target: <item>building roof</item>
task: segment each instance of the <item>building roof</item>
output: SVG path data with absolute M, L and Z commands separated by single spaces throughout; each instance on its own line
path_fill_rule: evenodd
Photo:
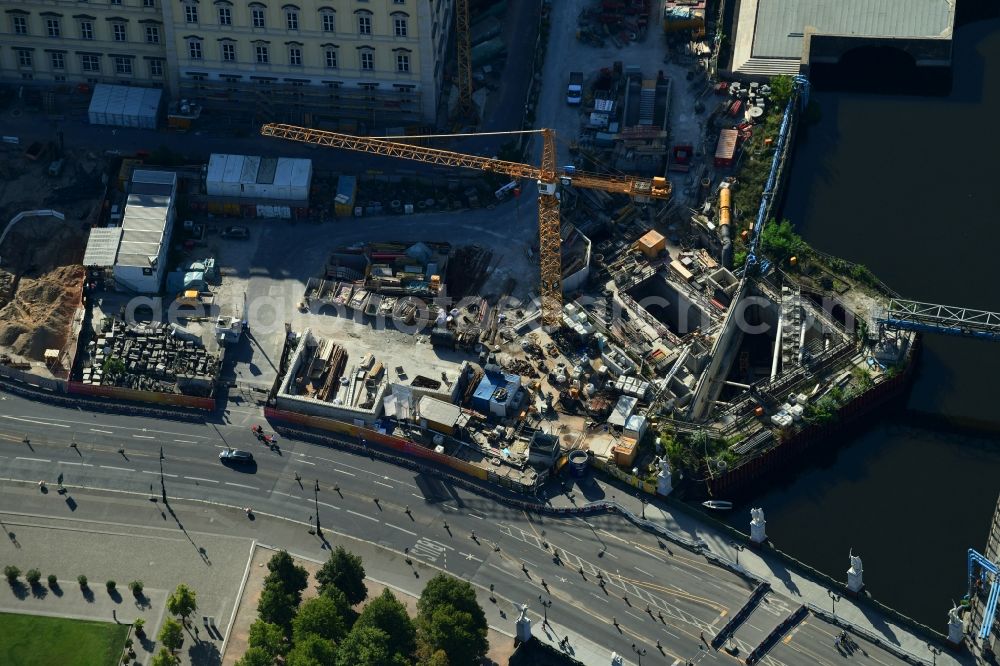
M 446 426 L 453 427 L 456 425 L 461 415 L 461 407 L 429 396 L 422 396 L 419 402 L 419 410 L 421 418 L 425 419 L 430 422 Z
M 951 38 L 955 7 L 955 0 L 811 0 L 758 0 L 752 54 L 755 58 L 801 58 L 803 47 L 803 33 L 808 28 L 820 34 L 899 38 L 908 37 L 933 38 Z
M 122 232 L 121 227 L 112 227 L 108 228 L 91 228 L 83 261 L 84 267 L 109 267 L 114 265 L 118 250 Z
M 638 403 L 638 398 L 625 395 L 621 395 L 612 412 L 607 419 L 607 423 L 612 426 L 623 427 Z

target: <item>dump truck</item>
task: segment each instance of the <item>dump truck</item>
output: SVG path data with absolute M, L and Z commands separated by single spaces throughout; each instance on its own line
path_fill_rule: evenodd
M 566 99 L 567 105 L 580 105 L 582 101 L 583 89 L 583 72 L 571 72 L 569 76 L 569 83 L 567 87 Z

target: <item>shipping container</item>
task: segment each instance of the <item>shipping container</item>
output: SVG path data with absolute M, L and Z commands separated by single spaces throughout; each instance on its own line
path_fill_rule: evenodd
M 265 158 L 255 156 L 212 154 L 204 176 L 207 195 L 241 199 L 260 199 L 307 202 L 311 188 L 312 170 L 311 159 Z
M 715 153 L 714 162 L 715 166 L 722 167 L 732 166 L 733 162 L 738 140 L 738 131 L 734 129 L 721 129 L 719 139 Z
M 97 84 L 94 89 L 88 111 L 90 124 L 153 129 L 157 128 L 162 92 L 157 89 Z

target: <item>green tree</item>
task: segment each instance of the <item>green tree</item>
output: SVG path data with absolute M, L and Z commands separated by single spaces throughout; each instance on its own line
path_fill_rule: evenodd
M 793 226 L 788 220 L 776 221 L 771 219 L 765 226 L 761 234 L 761 245 L 765 254 L 776 261 L 783 263 L 793 256 L 801 256 L 806 249 L 806 245 L 799 235 L 795 233 Z
M 776 107 L 783 108 L 791 97 L 794 89 L 794 81 L 791 76 L 785 75 L 779 75 L 774 77 L 770 80 L 771 94 L 771 102 Z
M 33 586 L 38 584 L 41 578 L 41 573 L 37 568 L 33 568 L 26 571 L 25 578 L 29 585 Z
M 408 663 L 401 655 L 393 655 L 388 645 L 390 638 L 388 634 L 382 630 L 372 626 L 355 626 L 339 645 L 337 651 L 335 666 L 388 666 L 393 663 L 403 666 Z
M 388 638 L 388 647 L 390 655 L 412 656 L 416 648 L 416 629 L 404 605 L 394 595 L 387 587 L 380 596 L 370 601 L 364 608 L 354 625 L 354 629 L 361 627 L 372 627 L 384 631 Z
M 451 666 L 447 655 L 444 651 L 439 649 L 430 654 L 425 658 L 423 658 L 418 662 L 419 666 Z
M 321 594 L 325 594 L 331 587 L 337 588 L 343 592 L 352 606 L 360 603 L 367 598 L 367 590 L 364 583 L 365 571 L 360 557 L 346 550 L 342 546 L 338 546 L 330 555 L 328 560 L 315 575 Z
M 335 601 L 327 596 L 321 595 L 303 602 L 292 621 L 293 637 L 293 642 L 297 643 L 302 637 L 313 634 L 329 640 L 335 643 L 341 640 L 347 633 L 347 628 L 344 623 L 343 610 Z
M 49 574 L 47 577 L 48 587 L 55 589 L 58 585 L 58 580 L 57 576 L 53 574 Z
M 248 645 L 263 650 L 272 658 L 285 654 L 288 648 L 283 629 L 279 626 L 259 619 L 250 626 L 248 640 Z
M 88 580 L 87 576 L 83 575 L 79 575 L 77 579 L 79 586 L 83 589 L 88 588 Z
M 294 646 L 287 656 L 285 662 L 286 666 L 329 666 L 335 662 L 336 656 L 336 648 L 332 642 L 317 635 L 307 635 L 296 641 Z
M 292 620 L 295 615 L 298 603 L 296 596 L 285 592 L 280 582 L 275 581 L 264 585 L 258 604 L 258 615 L 261 620 L 277 625 L 284 630 L 286 634 L 290 632 Z
M 273 666 L 275 662 L 274 657 L 268 653 L 264 648 L 250 646 L 241 658 L 236 662 L 236 666 Z
M 480 664 L 488 649 L 485 624 L 481 629 L 471 614 L 448 605 L 442 605 L 435 608 L 432 612 L 421 617 L 419 621 L 419 637 L 421 644 L 421 651 L 426 654 L 431 654 L 442 649 L 448 656 L 449 664 L 456 666 L 475 666 Z
M 476 599 L 474 590 L 468 582 L 439 573 L 428 582 L 417 603 L 418 611 L 417 628 L 423 654 L 431 655 L 440 649 L 448 655 L 449 663 L 455 666 L 477 665 L 488 649 L 487 624 L 484 612 Z
M 155 655 L 151 661 L 151 666 L 175 666 L 179 663 L 179 659 L 172 654 L 166 647 L 161 647 L 160 651 Z
M 21 573 L 21 570 L 17 567 L 13 565 L 7 565 L 4 569 L 4 574 L 9 584 L 14 584 Z
M 167 608 L 170 613 L 181 617 L 186 625 L 189 616 L 197 609 L 196 592 L 183 583 L 178 585 L 174 592 L 170 594 L 167 600 Z
M 183 628 L 180 622 L 172 618 L 167 618 L 164 623 L 158 636 L 159 642 L 173 653 L 180 648 L 183 642 Z
M 306 587 L 308 583 L 308 572 L 301 566 L 296 565 L 287 551 L 282 550 L 272 556 L 267 566 L 270 572 L 265 579 L 265 584 L 272 582 L 279 582 L 283 590 L 287 593 L 295 595 L 295 606 L 301 601 L 301 593 Z

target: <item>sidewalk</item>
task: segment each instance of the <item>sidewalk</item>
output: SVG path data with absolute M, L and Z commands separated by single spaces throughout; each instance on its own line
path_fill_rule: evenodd
M 830 615 L 831 603 L 827 586 L 788 567 L 778 556 L 768 552 L 767 547 L 752 547 L 745 538 L 739 544 L 748 544 L 739 553 L 733 545 L 734 537 L 726 531 L 701 521 L 684 511 L 673 508 L 660 498 L 649 498 L 644 510 L 645 519 L 665 530 L 690 540 L 703 543 L 707 551 L 728 562 L 733 569 L 738 558 L 740 569 L 757 578 L 768 582 L 774 591 L 802 604 L 811 605 L 824 614 Z M 857 603 L 843 590 L 834 590 L 842 596 L 836 605 L 836 619 L 854 626 L 887 644 L 902 649 L 921 661 L 943 665 L 974 664 L 975 660 L 966 649 L 953 650 L 937 640 L 930 640 L 886 617 L 870 606 Z M 592 476 L 572 489 L 575 494 L 573 501 L 565 494 L 549 496 L 550 504 L 555 507 L 578 506 L 589 501 L 612 500 L 637 517 L 643 515 L 643 504 L 636 495 L 636 489 L 619 485 Z M 935 659 L 929 648 L 929 643 L 943 651 Z M 946 613 L 942 612 L 942 632 L 946 629 L 944 622 Z

